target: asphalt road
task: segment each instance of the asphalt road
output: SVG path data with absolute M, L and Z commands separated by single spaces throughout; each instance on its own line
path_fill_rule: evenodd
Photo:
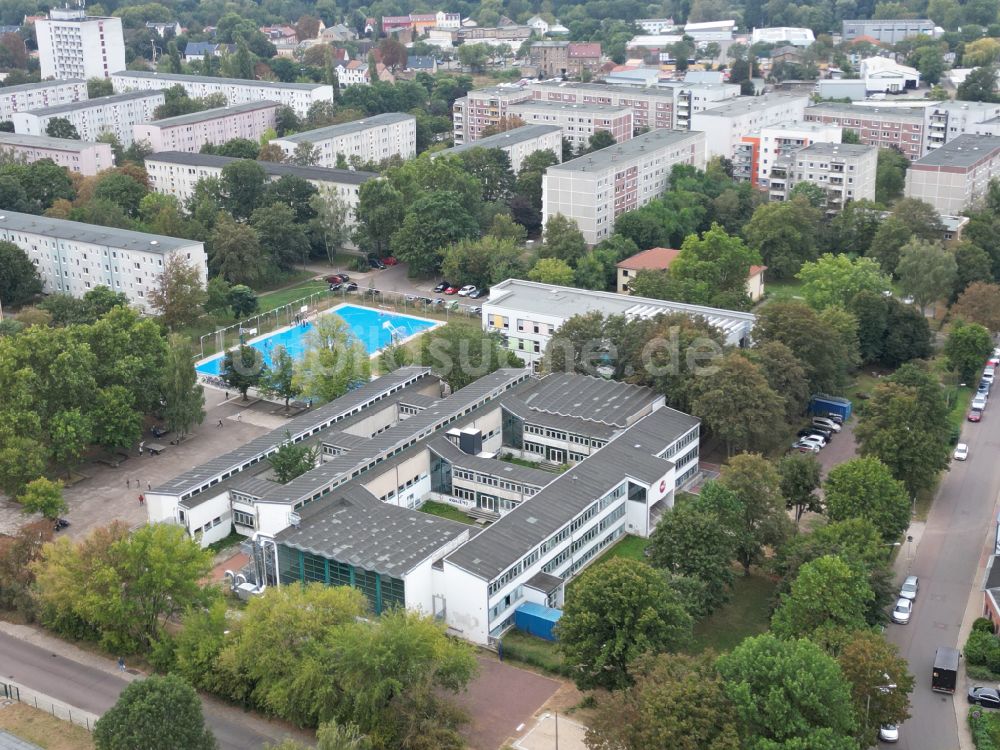
M 964 687 L 960 679 L 955 698 L 930 691 L 930 682 L 935 649 L 939 646 L 959 647 L 959 631 L 972 588 L 978 588 L 977 568 L 994 528 L 993 511 L 1000 486 L 996 457 L 1000 441 L 1000 405 L 1000 401 L 988 408 L 980 424 L 965 423 L 961 440 L 971 446 L 967 462 L 952 462 L 951 468 L 944 476 L 909 571 L 920 577 L 920 590 L 911 622 L 907 625 L 887 624 L 887 637 L 908 661 L 915 680 L 910 719 L 901 726 L 899 748 L 906 750 L 950 750 L 959 748 L 958 731 L 953 700 L 965 702 Z
M 0 632 L 0 680 L 6 678 L 70 705 L 100 716 L 113 705 L 128 681 L 113 674 L 72 660 L 49 650 L 16 638 Z M 219 743 L 220 750 L 245 750 L 262 747 L 266 743 L 278 744 L 284 736 L 302 737 L 275 725 L 271 725 L 227 706 L 204 702 L 206 720 Z

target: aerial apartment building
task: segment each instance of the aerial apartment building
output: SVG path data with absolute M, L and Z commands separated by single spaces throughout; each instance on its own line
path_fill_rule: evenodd
M 927 126 L 925 119 L 927 115 L 925 107 L 877 107 L 859 106 L 843 103 L 821 103 L 807 108 L 801 118 L 806 122 L 815 122 L 837 125 L 858 135 L 860 143 L 881 148 L 895 148 L 912 160 L 924 155 Z
M 904 195 L 930 203 L 940 214 L 959 215 L 965 210 L 975 207 L 984 197 L 993 178 L 1000 176 L 1000 136 L 966 135 L 958 137 L 911 163 L 906 173 Z
M 704 170 L 706 162 L 705 134 L 700 132 L 653 130 L 632 139 L 548 168 L 543 176 L 543 223 L 559 214 L 576 221 L 588 245 L 595 245 L 613 233 L 615 220 L 620 214 L 637 209 L 663 194 L 667 188 L 671 170 L 675 164 L 688 164 Z
M 550 151 L 559 162 L 562 158 L 562 128 L 558 125 L 533 124 L 518 127 L 468 143 L 433 153 L 434 156 L 460 154 L 474 148 L 494 149 L 498 148 L 509 156 L 512 171 L 516 174 L 520 171 L 524 159 L 531 154 L 540 151 Z
M 160 152 L 147 156 L 144 163 L 149 179 L 150 188 L 155 192 L 174 196 L 184 205 L 194 194 L 197 183 L 204 178 L 219 178 L 225 166 L 240 160 L 236 158 L 209 154 L 178 152 Z M 379 177 L 375 173 L 346 169 L 333 169 L 318 167 L 306 167 L 266 161 L 256 161 L 264 171 L 268 182 L 274 182 L 285 176 L 297 177 L 305 180 L 322 192 L 333 192 L 345 202 L 348 208 L 346 223 L 354 225 L 354 209 L 358 204 L 360 186 L 369 180 Z
M 224 94 L 229 105 L 263 101 L 275 101 L 292 109 L 301 117 L 307 114 L 310 106 L 317 102 L 333 102 L 333 87 L 325 84 L 305 83 L 291 83 L 211 77 L 206 76 L 140 71 L 118 70 L 111 77 L 116 92 L 165 89 L 175 85 L 181 85 L 191 98 L 202 97 L 214 94 Z
M 849 201 L 863 200 L 874 201 L 878 150 L 875 146 L 823 142 L 817 142 L 782 155 L 772 169 L 768 187 L 770 200 L 786 200 L 793 187 L 800 182 L 809 182 L 822 188 L 826 197 L 825 209 L 828 214 L 839 213 Z
M 57 80 L 23 84 L 0 88 L 0 121 L 11 121 L 13 113 L 17 112 L 88 100 L 88 92 L 86 81 L 81 79 Z
M 839 126 L 820 123 L 806 123 L 798 121 L 788 121 L 765 127 L 756 132 L 745 135 L 733 158 L 733 178 L 742 181 L 749 181 L 756 187 L 767 187 L 771 170 L 782 156 L 816 142 L 840 143 L 842 139 L 842 130 Z
M 35 31 L 42 79 L 72 79 L 107 78 L 113 73 L 125 69 L 126 61 L 122 22 L 121 18 L 87 16 L 81 2 L 81 7 L 52 8 L 47 18 L 40 19 L 35 22 Z
M 12 154 L 17 158 L 29 163 L 44 159 L 50 159 L 58 165 L 88 177 L 115 166 L 114 157 L 110 144 L 105 143 L 0 132 L 0 153 Z
M 165 151 L 176 151 L 197 152 L 206 144 L 219 145 L 240 137 L 257 143 L 269 129 L 275 128 L 277 111 L 280 105 L 273 101 L 262 100 L 200 111 L 162 119 L 134 126 L 133 132 L 135 141 L 146 141 L 154 152 Z
M 163 91 L 136 91 L 111 95 L 74 103 L 69 103 L 30 111 L 13 113 L 15 133 L 40 136 L 45 135 L 49 123 L 56 118 L 66 119 L 74 126 L 82 140 L 95 141 L 99 136 L 109 133 L 115 135 L 124 148 L 132 145 L 134 126 L 153 120 L 155 109 L 165 102 Z
M 456 146 L 475 141 L 483 137 L 483 132 L 489 129 L 509 129 L 512 115 L 510 108 L 514 105 L 530 100 L 532 96 L 531 92 L 518 85 L 510 84 L 502 84 L 497 86 L 469 91 L 466 96 L 456 99 L 453 105 L 453 138 Z
M 23 250 L 35 266 L 48 293 L 63 292 L 79 298 L 100 284 L 127 296 L 131 304 L 150 313 L 149 294 L 158 287 L 166 260 L 173 255 L 178 255 L 191 263 L 198 271 L 203 283 L 207 276 L 206 253 L 201 242 L 63 220 L 36 215 L 0 210 L 0 240 L 11 242 Z
M 809 101 L 807 96 L 773 93 L 755 97 L 743 97 L 691 114 L 690 129 L 704 132 L 709 157 L 720 156 L 730 159 L 734 157 L 744 137 L 765 127 L 787 121 L 801 120 Z
M 560 128 L 563 136 L 578 150 L 588 147 L 590 137 L 599 130 L 611 133 L 617 143 L 631 139 L 633 132 L 633 121 L 632 110 L 627 107 L 595 104 L 569 104 L 532 100 L 510 106 L 511 114 L 527 124 L 554 125 Z
M 539 69 L 539 75 L 549 77 L 582 76 L 585 71 L 590 74 L 598 73 L 602 63 L 602 52 L 600 43 L 591 42 L 542 41 L 532 43 L 529 55 L 530 65 Z
M 304 143 L 312 144 L 318 151 L 318 167 L 338 167 L 338 156 L 347 162 L 353 158 L 363 163 L 377 163 L 396 155 L 406 160 L 416 155 L 416 119 L 412 115 L 400 113 L 386 113 L 350 122 L 298 133 L 273 140 L 289 157 L 294 154 L 296 147 Z

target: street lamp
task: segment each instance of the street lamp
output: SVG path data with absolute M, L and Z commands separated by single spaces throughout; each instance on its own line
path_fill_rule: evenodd
M 889 682 L 888 684 L 874 687 L 880 692 L 884 694 L 896 689 L 897 685 L 894 683 Z M 870 721 L 869 719 L 870 711 L 871 693 L 869 692 L 867 696 L 866 707 L 866 716 L 865 727 L 868 728 Z M 891 679 L 888 674 L 884 674 L 885 679 Z

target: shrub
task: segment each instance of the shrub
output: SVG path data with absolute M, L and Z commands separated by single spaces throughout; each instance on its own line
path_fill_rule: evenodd
M 992 621 L 987 618 L 980 617 L 975 620 L 972 625 L 972 632 L 983 632 L 993 634 L 995 634 L 995 627 Z
M 1000 673 L 1000 641 L 992 633 L 973 630 L 965 644 L 964 653 L 967 664 L 975 666 L 981 666 Z
M 1000 750 L 1000 717 L 978 707 L 972 707 L 969 711 L 968 721 L 975 746 L 978 750 Z

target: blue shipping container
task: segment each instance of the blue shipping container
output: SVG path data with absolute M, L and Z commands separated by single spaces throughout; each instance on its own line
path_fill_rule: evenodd
M 515 627 L 525 633 L 551 641 L 555 641 L 554 627 L 563 614 L 561 610 L 544 606 L 533 602 L 526 602 L 518 607 L 515 613 Z
M 823 394 L 816 394 L 811 398 L 809 410 L 811 414 L 822 414 L 833 413 L 842 417 L 844 421 L 848 420 L 852 413 L 852 403 L 849 399 Z

